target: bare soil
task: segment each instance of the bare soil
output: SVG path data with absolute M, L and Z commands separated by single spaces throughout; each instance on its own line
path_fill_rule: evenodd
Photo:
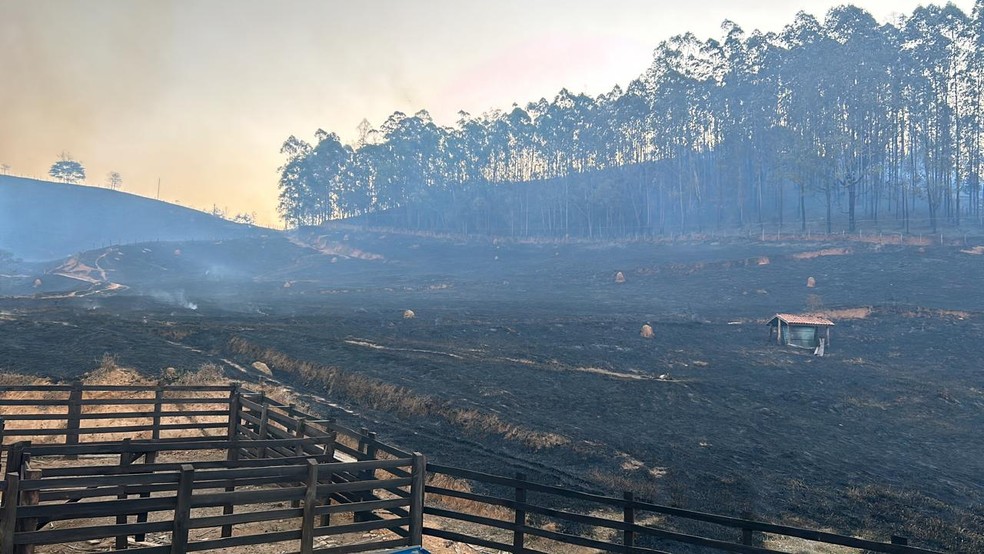
M 296 238 L 128 246 L 82 254 L 77 263 L 106 271 L 93 283 L 42 274 L 43 290 L 33 289 L 34 274 L 2 285 L 14 298 L 0 300 L 0 369 L 62 379 L 91 370 L 106 352 L 154 379 L 167 366 L 192 369 L 208 362 L 247 367 L 260 360 L 318 410 L 356 426 L 371 427 L 385 440 L 443 463 L 503 474 L 522 471 L 531 479 L 604 492 L 630 490 L 650 500 L 698 510 L 755 517 L 886 540 L 891 533 L 910 537 L 913 543 L 961 552 L 984 552 L 984 437 L 984 375 L 979 356 L 984 338 L 984 267 L 975 244 L 949 246 L 821 242 L 696 241 L 669 243 L 529 243 L 469 240 L 336 230 Z M 824 314 L 837 323 L 825 358 L 768 343 L 765 321 L 777 312 Z M 639 336 L 643 324 L 652 325 L 653 338 Z

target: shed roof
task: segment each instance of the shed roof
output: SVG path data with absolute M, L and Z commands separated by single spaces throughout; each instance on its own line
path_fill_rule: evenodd
M 780 313 L 775 315 L 768 323 L 768 325 L 776 325 L 776 321 L 780 320 L 785 323 L 791 325 L 833 326 L 836 325 L 828 319 L 822 317 L 809 315 L 784 314 Z

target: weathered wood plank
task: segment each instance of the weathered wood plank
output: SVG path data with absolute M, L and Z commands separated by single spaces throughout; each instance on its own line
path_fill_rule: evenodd
M 175 505 L 171 550 L 172 554 L 183 554 L 187 551 L 192 503 L 193 485 L 195 474 L 194 468 L 188 464 L 181 468 L 178 492 Z
M 423 514 L 425 487 L 426 459 L 424 455 L 416 451 L 413 455 L 413 463 L 411 472 L 412 480 L 410 487 L 410 524 L 409 528 L 411 545 L 418 545 L 422 544 L 423 521 Z
M 114 526 L 100 525 L 74 528 L 38 530 L 31 532 L 17 533 L 17 542 L 24 544 L 57 544 L 104 538 L 119 534 L 153 533 L 171 531 L 173 524 L 170 520 L 161 522 L 139 523 L 131 523 L 124 526 Z
M 17 473 L 8 473 L 5 481 L 6 485 L 2 508 L 0 511 L 0 554 L 12 554 L 14 545 L 14 535 L 16 528 L 18 501 L 19 503 L 19 484 L 20 478 Z
M 301 554 L 312 554 L 313 548 L 315 521 L 315 512 L 318 488 L 318 464 L 313 460 L 309 460 L 307 467 L 307 479 L 306 479 L 302 521 L 300 551 Z

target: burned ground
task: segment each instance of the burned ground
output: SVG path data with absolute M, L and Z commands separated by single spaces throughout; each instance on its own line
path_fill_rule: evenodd
M 21 296 L 0 301 L 0 369 L 68 378 L 96 367 L 104 352 L 152 376 L 167 366 L 193 368 L 207 361 L 267 362 L 277 378 L 330 401 L 326 413 L 379 431 L 385 440 L 426 454 L 434 461 L 501 473 L 521 471 L 538 480 L 608 491 L 627 489 L 654 500 L 695 509 L 785 521 L 885 539 L 891 532 L 966 553 L 984 549 L 980 475 L 984 475 L 984 374 L 978 357 L 984 337 L 984 259 L 966 246 L 909 246 L 853 242 L 846 243 L 721 241 L 556 244 L 480 241 L 340 230 L 297 237 L 123 246 L 82 254 L 74 266 L 105 272 L 93 281 L 53 273 L 60 264 L 4 281 L 2 292 Z M 823 312 L 836 321 L 831 347 L 824 358 L 770 344 L 765 320 L 776 312 Z M 646 322 L 654 329 L 653 339 L 639 336 Z M 615 284 L 615 271 L 622 271 L 627 282 Z

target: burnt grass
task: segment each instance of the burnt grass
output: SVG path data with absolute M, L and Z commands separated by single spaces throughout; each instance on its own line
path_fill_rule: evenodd
M 630 490 L 644 498 L 674 506 L 818 528 L 884 540 L 892 534 L 908 536 L 913 544 L 962 552 L 984 552 L 984 368 L 980 362 L 984 344 L 984 257 L 960 251 L 964 246 L 906 246 L 857 242 L 697 241 L 621 243 L 517 243 L 336 230 L 321 232 L 322 253 L 276 237 L 219 242 L 122 246 L 80 255 L 91 266 L 97 257 L 109 280 L 128 287 L 113 291 L 40 273 L 45 284 L 34 289 L 34 274 L 5 282 L 0 292 L 17 295 L 0 300 L 0 370 L 69 379 L 96 367 L 104 353 L 116 355 L 118 363 L 154 375 L 166 367 L 193 368 L 208 361 L 267 362 L 281 381 L 335 404 L 312 403 L 316 408 L 353 426 L 375 429 L 386 442 L 427 454 L 431 461 L 606 493 Z M 837 323 L 825 358 L 769 343 L 765 321 L 776 312 L 827 312 Z M 677 523 L 679 529 L 721 536 L 719 531 Z M 651 340 L 639 336 L 645 322 L 656 331 Z M 615 284 L 614 272 L 623 271 L 627 282 Z M 315 234 L 300 237 L 314 245 Z

